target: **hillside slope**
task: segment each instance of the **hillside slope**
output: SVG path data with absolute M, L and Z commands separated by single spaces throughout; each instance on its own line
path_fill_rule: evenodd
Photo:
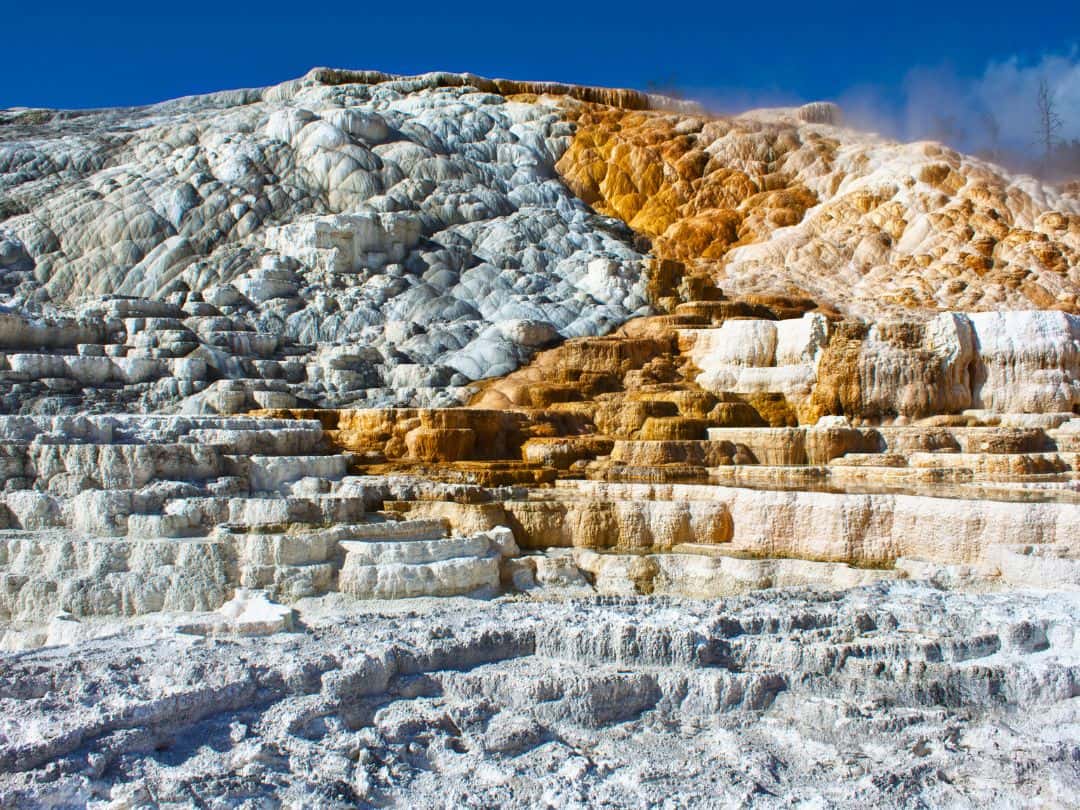
M 831 104 L 710 119 L 689 105 L 626 91 L 434 74 L 411 78 L 323 69 L 273 88 L 220 93 L 131 110 L 0 112 L 0 808 L 94 806 L 716 807 L 1072 807 L 1080 790 L 1080 337 L 1077 198 L 932 144 L 900 145 L 842 128 Z
M 6 412 L 134 409 L 230 412 L 257 406 L 442 405 L 467 401 L 474 381 L 511 373 L 540 349 L 570 338 L 604 335 L 636 316 L 671 310 L 718 286 L 727 298 L 796 313 L 814 309 L 832 318 L 926 320 L 940 310 L 1057 309 L 1077 313 L 1080 288 L 1080 199 L 934 144 L 897 144 L 840 127 L 838 110 L 826 103 L 715 119 L 690 105 L 628 91 L 503 81 L 449 73 L 411 77 L 320 69 L 280 86 L 187 98 L 143 108 L 76 112 L 14 109 L 0 114 L 0 300 L 4 304 L 2 348 L 26 354 L 0 368 L 0 408 Z
M 574 140 L 557 167 L 573 191 L 600 212 L 619 217 L 652 240 L 656 256 L 685 263 L 692 273 L 708 276 L 729 294 L 763 294 L 810 298 L 845 316 L 873 320 L 890 317 L 923 318 L 937 311 L 1049 308 L 1080 312 L 1080 199 L 933 142 L 900 144 L 839 126 L 841 113 L 831 105 L 819 103 L 792 110 L 765 110 L 725 119 L 688 114 L 619 110 L 595 104 L 574 104 L 570 115 L 578 124 Z
M 342 404 L 358 397 L 408 402 L 417 388 L 425 402 L 447 388 L 511 370 L 537 346 L 565 336 L 599 334 L 646 309 L 640 259 L 627 229 L 593 214 L 561 184 L 553 168 L 573 133 L 551 102 L 524 103 L 472 86 L 442 86 L 456 77 L 433 75 L 406 82 L 364 75 L 371 83 L 334 84 L 338 74 L 315 72 L 303 80 L 260 91 L 242 91 L 192 98 L 141 109 L 72 113 L 33 111 L 7 113 L 0 128 L 1 282 L 11 313 L 46 315 L 71 308 L 106 331 L 83 344 L 127 344 L 126 357 L 201 359 L 211 377 L 288 380 L 302 399 Z M 102 302 L 115 295 L 163 301 L 165 307 Z M 162 391 L 143 403 L 153 406 L 171 398 Z

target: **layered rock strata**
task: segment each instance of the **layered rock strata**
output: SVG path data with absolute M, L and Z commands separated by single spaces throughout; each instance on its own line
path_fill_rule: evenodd
M 300 612 L 307 630 L 258 639 L 155 635 L 148 627 L 78 647 L 29 652 L 6 664 L 0 676 L 3 735 L 0 741 L 0 790 L 11 807 L 110 802 L 118 805 L 259 802 L 431 806 L 470 801 L 489 806 L 651 806 L 671 802 L 781 807 L 794 800 L 844 806 L 1045 804 L 1066 807 L 1076 792 L 1075 694 L 1078 671 L 1073 596 L 1020 592 L 1004 595 L 948 593 L 922 586 L 892 585 L 816 594 L 782 592 L 711 603 L 640 597 L 539 604 L 435 602 L 392 612 L 387 604 L 348 616 Z
M 8 112 L 0 139 L 0 289 L 9 307 L 0 342 L 6 356 L 0 401 L 8 412 L 53 408 L 163 408 L 226 413 L 296 402 L 453 402 L 471 380 L 511 371 L 538 347 L 572 335 L 602 334 L 648 306 L 631 232 L 591 212 L 559 179 L 553 167 L 573 135 L 556 102 L 570 87 L 502 83 L 436 73 L 414 79 L 323 70 L 278 87 L 191 98 L 130 111 L 54 112 L 34 117 Z M 648 106 L 646 96 L 595 92 L 587 96 L 633 106 Z
M 1077 792 L 1076 744 L 1031 718 L 1075 726 L 1075 593 L 1080 586 L 1080 204 L 1076 197 L 932 144 L 898 145 L 842 128 L 837 108 L 823 103 L 716 120 L 689 106 L 633 92 L 433 73 L 416 77 L 319 69 L 292 83 L 125 110 L 0 112 L 0 644 L 0 663 L 0 805 L 242 803 L 551 806 L 707 804 L 1061 804 Z
M 74 622 L 159 613 L 224 611 L 223 626 L 245 626 L 247 591 L 278 604 L 339 591 L 360 599 L 495 593 L 502 589 L 503 561 L 519 554 L 510 531 L 493 525 L 468 534 L 451 533 L 444 519 L 400 520 L 380 511 L 382 491 L 347 476 L 351 457 L 326 452 L 320 423 L 213 417 L 0 417 L 6 485 L 0 501 L 0 613 L 6 648 L 60 642 Z M 241 599 L 232 618 L 227 602 Z

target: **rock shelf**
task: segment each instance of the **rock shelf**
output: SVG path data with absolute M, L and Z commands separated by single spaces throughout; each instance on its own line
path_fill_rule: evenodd
M 1080 380 L 1080 199 L 936 144 L 895 144 L 846 128 L 834 104 L 711 118 L 693 105 L 630 91 L 437 73 L 411 77 L 323 68 L 275 87 L 211 94 L 130 110 L 0 112 L 0 808 L 89 806 L 882 807 L 1072 806 L 1079 792 Z
M 300 610 L 306 631 L 259 637 L 154 636 L 148 628 L 81 645 L 22 653 L 7 662 L 0 678 L 3 736 L 0 740 L 0 783 L 9 804 L 236 802 L 273 792 L 280 800 L 302 804 L 440 805 L 449 800 L 507 807 L 659 804 L 676 794 L 688 804 L 731 803 L 778 807 L 790 800 L 901 805 L 1069 804 L 1078 783 L 1073 761 L 1077 662 L 1074 594 L 963 594 L 903 583 L 878 584 L 831 592 L 777 591 L 713 602 L 635 596 L 536 603 L 376 602 L 347 616 Z M 88 707 L 87 693 L 109 696 Z

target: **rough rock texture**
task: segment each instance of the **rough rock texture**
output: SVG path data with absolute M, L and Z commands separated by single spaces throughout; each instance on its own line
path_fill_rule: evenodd
M 862 332 L 833 326 L 820 314 L 806 314 L 802 318 L 777 321 L 751 319 L 725 320 L 719 328 L 679 330 L 690 360 L 703 371 L 695 380 L 708 391 L 746 395 L 779 394 L 792 405 L 801 421 L 813 423 L 822 415 L 842 415 L 861 420 L 916 418 L 978 410 L 1000 413 L 1071 413 L 1080 403 L 1080 317 L 1051 310 L 990 313 L 943 313 L 926 322 L 877 322 Z
M 1080 676 L 1075 635 L 1076 598 L 1029 593 L 960 595 L 914 586 L 880 585 L 833 593 L 788 592 L 712 603 L 672 601 L 657 597 L 559 603 L 417 604 L 411 610 L 370 608 L 346 618 L 301 612 L 308 631 L 265 638 L 216 640 L 146 629 L 68 648 L 27 653 L 7 662 L 0 677 L 2 791 L 6 807 L 112 801 L 119 807 L 171 804 L 230 805 L 270 802 L 309 806 L 690 807 L 787 807 L 803 801 L 826 806 L 1071 806 L 1079 788 L 1076 697 Z
M 3 112 L 0 135 L 0 407 L 7 412 L 176 408 L 213 414 L 300 404 L 449 404 L 469 398 L 468 383 L 509 373 L 539 349 L 563 339 L 605 333 L 653 307 L 701 316 L 786 317 L 811 309 L 865 319 L 928 318 L 934 311 L 1053 308 L 1076 312 L 1080 205 L 1075 198 L 932 144 L 897 145 L 842 128 L 828 104 L 716 120 L 664 99 L 623 91 L 434 74 L 414 77 L 320 69 L 280 86 L 187 98 L 135 110 Z M 707 294 L 719 282 L 735 302 Z
M 9 309 L 2 349 L 34 349 L 44 345 L 87 357 L 11 359 L 7 410 L 27 409 L 40 396 L 75 395 L 77 385 L 39 385 L 45 379 L 124 389 L 103 396 L 112 406 L 166 407 L 187 396 L 183 408 L 230 412 L 253 406 L 250 392 L 335 404 L 361 399 L 394 402 L 454 401 L 456 386 L 512 370 L 536 348 L 560 338 L 602 333 L 647 308 L 640 259 L 629 231 L 590 212 L 560 181 L 553 168 L 573 134 L 552 98 L 512 101 L 481 80 L 466 83 L 438 73 L 410 80 L 314 71 L 302 80 L 275 87 L 189 98 L 131 111 L 6 115 L 0 133 L 0 237 L 4 293 Z M 211 382 L 240 379 L 231 402 Z
M 1080 338 L 1077 198 L 931 144 L 898 145 L 845 129 L 831 104 L 712 120 L 691 106 L 628 91 L 435 74 L 411 78 L 322 69 L 276 87 L 196 97 L 134 110 L 0 112 L 0 782 L 0 807 L 316 806 L 505 807 L 1073 806 L 1080 791 L 1076 607 L 1080 583 Z
M 731 294 L 810 300 L 845 315 L 870 319 L 946 310 L 1057 308 L 1077 313 L 1080 284 L 1080 203 L 1074 195 L 1060 194 L 1027 177 L 1011 177 L 1000 168 L 934 143 L 897 144 L 837 126 L 835 121 L 784 110 L 762 111 L 728 119 L 577 104 L 570 106 L 578 126 L 573 142 L 557 166 L 571 188 L 599 211 L 617 216 L 651 239 L 659 258 L 685 263 L 690 275 L 716 280 Z
M 326 452 L 320 423 L 231 417 L 142 417 L 121 415 L 72 417 L 0 417 L 8 489 L 0 498 L 0 643 L 8 649 L 56 642 L 54 618 L 135 617 L 156 612 L 227 610 L 225 604 L 240 599 L 235 611 L 245 615 L 244 593 L 253 589 L 279 603 L 340 591 L 359 598 L 496 593 L 502 586 L 504 561 L 519 554 L 511 531 L 494 523 L 472 532 L 451 533 L 443 518 L 404 520 L 380 510 L 383 492 L 347 475 L 351 456 Z

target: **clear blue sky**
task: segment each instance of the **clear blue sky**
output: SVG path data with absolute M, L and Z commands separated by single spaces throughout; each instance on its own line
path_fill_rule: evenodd
M 1067 53 L 1080 39 L 1080 3 L 1055 0 L 1026 4 L 960 1 L 835 3 L 725 2 L 635 2 L 503 3 L 345 2 L 241 3 L 237 2 L 103 3 L 109 11 L 85 17 L 86 4 L 5 0 L 0 76 L 0 106 L 87 107 L 138 104 L 223 88 L 272 84 L 301 74 L 316 64 L 409 73 L 441 69 L 517 78 L 533 78 L 640 88 L 652 83 L 673 84 L 725 106 L 840 97 L 856 88 L 872 87 L 883 99 L 898 97 L 912 68 L 943 66 L 960 79 L 980 76 L 988 62 L 1016 56 L 1034 61 L 1047 52 Z

